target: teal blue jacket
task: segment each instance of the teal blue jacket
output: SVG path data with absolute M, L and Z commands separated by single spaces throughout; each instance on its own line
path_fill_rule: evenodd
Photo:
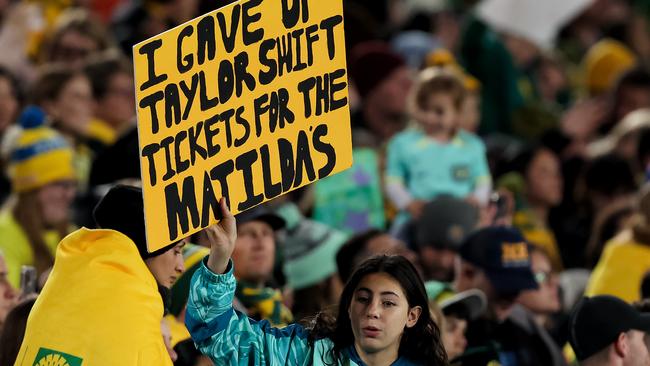
M 216 365 L 264 365 L 275 366 L 283 365 L 300 366 L 315 365 L 365 366 L 352 345 L 342 352 L 343 359 L 336 362 L 330 362 L 329 352 L 334 344 L 327 338 L 316 340 L 312 345 L 308 340 L 309 331 L 296 323 L 281 329 L 271 327 L 268 321 L 256 321 L 233 309 L 232 305 L 236 288 L 236 280 L 233 273 L 232 260 L 226 274 L 218 275 L 209 270 L 203 262 L 192 278 L 185 322 L 194 342 L 203 354 L 209 356 Z M 404 358 L 399 358 L 391 366 L 418 366 Z

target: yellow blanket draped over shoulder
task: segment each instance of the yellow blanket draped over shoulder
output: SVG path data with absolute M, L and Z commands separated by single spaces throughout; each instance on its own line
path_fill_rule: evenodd
M 57 249 L 55 263 L 50 276 L 29 317 L 24 339 L 15 365 L 107 366 L 122 365 L 172 365 L 163 341 L 160 325 L 163 314 L 163 306 L 155 280 L 139 255 L 135 245 L 129 238 L 118 232 L 110 230 L 91 230 L 83 228 L 63 238 Z

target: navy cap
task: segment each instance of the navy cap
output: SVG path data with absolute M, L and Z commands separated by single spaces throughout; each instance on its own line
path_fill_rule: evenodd
M 515 295 L 524 290 L 537 289 L 538 285 L 532 272 L 529 251 L 529 245 L 517 229 L 505 227 L 489 227 L 477 231 L 468 237 L 462 245 L 459 252 L 460 256 L 468 262 L 482 269 L 498 293 L 502 295 Z
M 583 361 L 602 350 L 617 340 L 620 334 L 633 329 L 650 334 L 650 314 L 642 314 L 632 306 L 619 298 L 607 295 L 581 298 L 570 315 L 569 330 L 569 341 L 579 361 Z

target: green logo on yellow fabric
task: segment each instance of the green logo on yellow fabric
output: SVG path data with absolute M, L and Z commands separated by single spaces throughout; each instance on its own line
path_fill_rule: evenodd
M 38 353 L 36 356 L 33 366 L 82 366 L 82 359 L 69 354 L 49 349 L 44 348 L 40 348 Z

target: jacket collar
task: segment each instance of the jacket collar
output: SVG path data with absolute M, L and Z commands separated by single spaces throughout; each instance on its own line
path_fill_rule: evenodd
M 344 353 L 348 356 L 351 361 L 355 363 L 359 366 L 368 366 L 362 361 L 355 348 L 353 344 L 345 349 Z M 397 360 L 392 363 L 391 366 L 419 366 L 419 365 L 409 360 L 402 356 L 400 356 Z

